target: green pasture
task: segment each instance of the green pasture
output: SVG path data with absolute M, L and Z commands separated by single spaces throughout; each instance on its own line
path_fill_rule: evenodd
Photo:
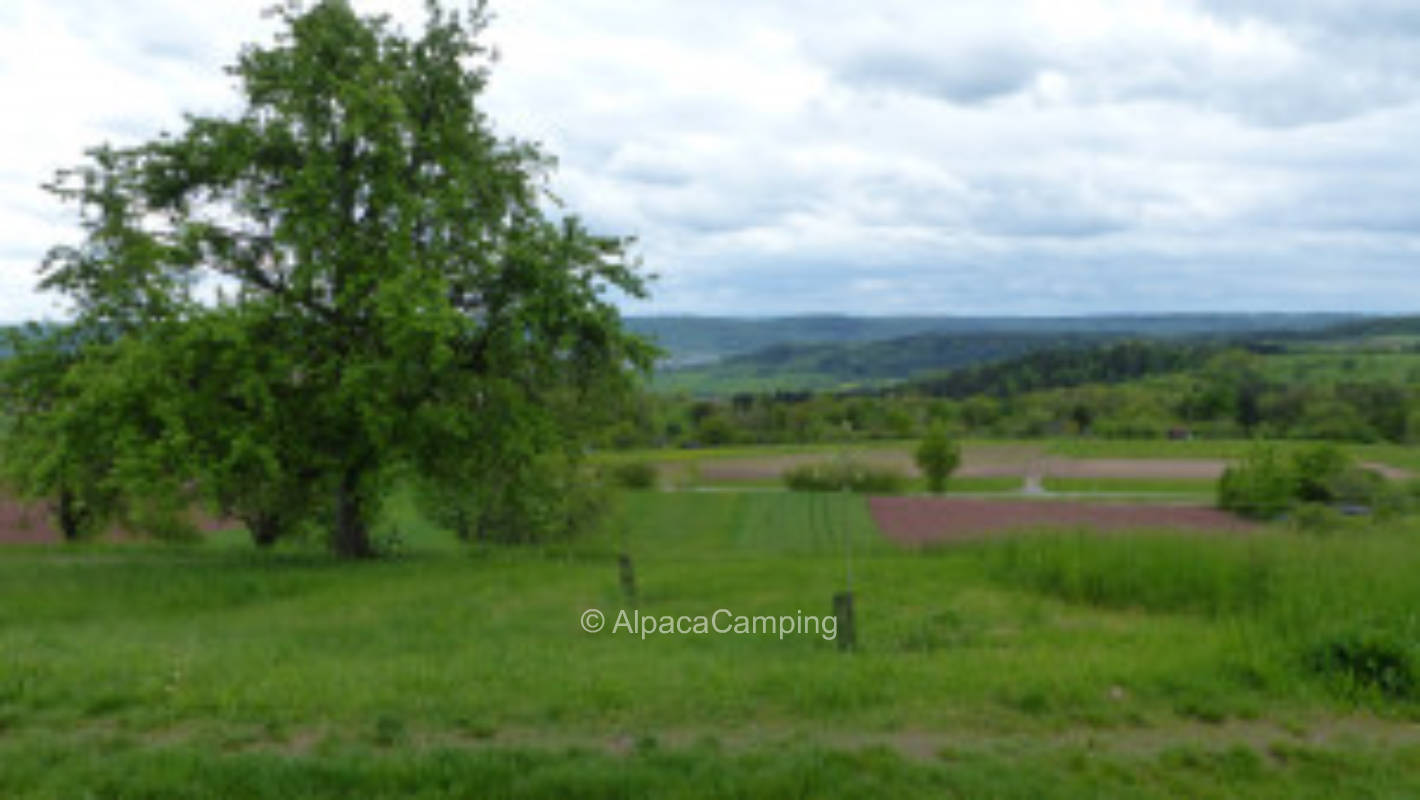
M 469 547 L 422 521 L 406 499 L 396 498 L 380 533 L 398 555 L 368 563 L 337 563 L 312 542 L 257 554 L 236 531 L 198 545 L 107 544 L 6 548 L 0 555 L 0 797 L 531 797 L 1077 797 L 1406 795 L 1420 790 L 1420 690 L 1417 686 L 1420 524 L 1356 525 L 1324 535 L 1275 530 L 1244 537 L 1160 532 L 1102 535 L 1071 531 L 905 553 L 881 538 L 861 497 L 775 492 L 638 492 L 621 496 L 602 532 L 579 541 L 533 548 Z M 852 569 L 860 647 L 846 654 L 821 635 L 585 633 L 579 622 L 586 609 L 674 617 L 728 612 L 759 616 L 826 615 Z M 615 554 L 634 559 L 636 598 L 621 595 Z
M 1176 479 L 1096 478 L 1048 477 L 1042 478 L 1042 487 L 1048 491 L 1074 493 L 1123 493 L 1192 495 L 1197 498 L 1211 498 L 1216 492 L 1216 480 Z

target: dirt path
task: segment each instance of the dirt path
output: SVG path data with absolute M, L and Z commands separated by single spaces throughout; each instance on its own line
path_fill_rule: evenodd
M 1319 717 L 1281 722 L 1264 719 L 1207 723 L 1183 719 L 1165 720 L 1146 725 L 1106 727 L 1075 726 L 1049 730 L 984 730 L 978 725 L 887 731 L 796 726 L 791 723 L 701 728 L 673 727 L 651 731 L 605 731 L 516 726 L 471 731 L 439 728 L 411 729 L 404 746 L 415 750 L 446 749 L 584 749 L 626 756 L 637 751 L 640 742 L 652 738 L 658 747 L 674 750 L 692 748 L 711 740 L 730 753 L 755 752 L 811 744 L 836 750 L 890 749 L 908 758 L 934 761 L 946 753 L 980 753 L 1084 748 L 1102 754 L 1148 756 L 1187 745 L 1215 750 L 1244 746 L 1269 754 L 1284 746 L 1393 748 L 1420 745 L 1420 723 L 1359 716 Z M 145 739 L 150 745 L 167 746 L 221 735 L 246 743 L 237 749 L 243 752 L 277 752 L 295 756 L 309 756 L 321 743 L 339 735 L 339 730 L 320 725 L 290 730 L 273 739 L 265 727 L 189 722 L 146 732 Z M 112 735 L 112 725 L 90 722 L 64 730 L 90 741 Z

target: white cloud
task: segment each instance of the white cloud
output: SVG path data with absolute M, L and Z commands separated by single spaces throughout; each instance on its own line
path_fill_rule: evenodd
M 736 6 L 678 0 L 520 0 L 495 4 L 490 38 L 501 54 L 485 104 L 501 132 L 543 142 L 561 161 L 554 186 L 570 208 L 609 233 L 636 234 L 647 267 L 663 276 L 647 309 L 710 312 L 1076 313 L 1097 310 L 1274 309 L 1407 310 L 1409 270 L 1420 250 L 1420 218 L 1411 195 L 1420 178 L 1420 156 L 1409 143 L 1420 120 L 1420 16 L 1410 2 L 1247 2 L 999 0 L 955 3 L 778 0 Z M 179 124 L 181 111 L 219 112 L 235 103 L 230 78 L 221 72 L 242 43 L 270 35 L 255 0 L 193 4 L 164 0 L 124 3 L 30 0 L 0 9 L 0 93 L 11 105 L 0 141 L 0 320 L 53 314 L 52 303 L 25 290 L 46 247 L 73 234 L 62 209 L 37 186 L 93 143 L 138 141 Z M 419 23 L 421 2 L 356 1 L 362 11 L 388 11 L 406 27 Z

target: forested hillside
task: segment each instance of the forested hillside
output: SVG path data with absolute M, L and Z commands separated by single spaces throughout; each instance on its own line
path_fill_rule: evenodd
M 645 394 L 637 415 L 621 424 L 604 443 L 611 446 L 648 445 L 702 446 L 735 443 L 805 443 L 917 437 L 933 423 L 944 423 L 961 435 L 993 437 L 1073 436 L 1151 438 L 1170 436 L 1241 438 L 1253 437 L 1404 443 L 1420 440 L 1420 348 L 1380 346 L 1394 335 L 1385 333 L 1373 338 L 1237 338 L 1208 337 L 1166 341 L 1122 341 L 1049 347 L 998 361 L 940 372 L 913 380 L 847 389 L 744 391 L 718 397 L 665 392 Z
M 1331 314 L 1296 315 L 1290 314 L 1230 315 L 1184 315 L 1029 318 L 918 318 L 917 323 L 942 326 L 936 330 L 874 341 L 828 340 L 804 343 L 794 337 L 830 331 L 841 337 L 905 323 L 912 318 L 792 318 L 754 321 L 710 320 L 659 320 L 668 356 L 657 373 L 653 387 L 662 392 L 686 392 L 699 396 L 723 396 L 745 392 L 852 390 L 879 387 L 931 373 L 997 362 L 1041 350 L 1079 350 L 1129 340 L 1247 343 L 1312 340 L 1338 326 L 1364 321 L 1351 316 Z M 687 340 L 686 333 L 708 334 L 708 338 L 695 340 L 707 345 L 750 341 L 745 328 L 735 328 L 735 323 L 764 323 L 758 334 L 776 330 L 788 338 L 751 352 L 695 363 L 676 362 L 686 352 L 665 343 Z M 721 323 L 736 336 L 722 339 L 709 335 Z M 1049 379 L 1029 385 L 1058 385 Z M 1161 350 L 1148 355 L 1149 359 L 1163 358 Z M 1120 352 L 1116 358 L 1132 357 Z

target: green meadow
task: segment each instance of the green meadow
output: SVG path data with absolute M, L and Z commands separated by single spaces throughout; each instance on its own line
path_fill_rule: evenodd
M 1420 653 L 1416 653 L 1420 525 L 1351 523 L 1322 534 L 1275 529 L 1246 537 L 1160 531 L 1102 535 L 1081 531 L 1029 534 L 949 547 L 904 551 L 881 538 L 861 498 L 779 492 L 625 493 L 600 534 L 564 545 L 524 548 L 463 546 L 395 501 L 380 533 L 397 555 L 368 563 L 335 563 L 312 542 L 256 554 L 237 531 L 194 545 L 107 544 L 7 548 L 0 559 L 0 794 L 6 797 L 755 797 L 1394 796 L 1420 792 Z M 653 616 L 827 614 L 852 573 L 858 646 L 846 653 L 822 635 L 647 634 L 610 628 L 621 610 Z M 634 560 L 635 598 L 623 595 L 615 559 L 623 551 Z M 607 615 L 607 629 L 582 631 L 580 616 L 592 607 Z

